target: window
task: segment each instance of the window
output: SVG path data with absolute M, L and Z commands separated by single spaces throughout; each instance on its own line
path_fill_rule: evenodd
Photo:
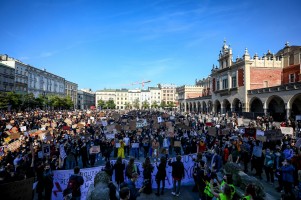
M 294 83 L 295 81 L 295 74 L 289 74 L 289 83 Z
M 233 72 L 232 75 L 232 88 L 236 88 L 237 86 L 237 79 L 236 72 Z
M 265 88 L 268 87 L 268 81 L 264 81 L 264 86 Z
M 220 90 L 220 82 L 218 77 L 216 80 L 216 86 L 217 90 Z
M 227 89 L 228 87 L 228 77 L 226 76 L 225 75 L 222 79 L 222 89 Z

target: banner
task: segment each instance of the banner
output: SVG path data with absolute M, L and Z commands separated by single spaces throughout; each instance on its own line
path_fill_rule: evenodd
M 32 199 L 32 195 L 33 191 L 32 190 L 34 179 L 35 178 L 29 178 L 31 179 L 26 179 L 21 181 L 17 181 L 5 184 L 2 184 L 0 188 L 0 193 L 3 199 L 12 199 L 25 200 Z
M 73 174 L 73 170 L 53 170 L 54 178 L 53 182 L 54 184 L 52 198 L 52 200 L 59 200 L 63 199 L 63 190 L 66 189 L 68 183 L 69 177 Z M 84 180 L 84 184 L 81 187 L 81 200 L 85 200 L 87 196 L 88 190 L 91 184 L 94 184 L 94 178 L 98 172 L 102 170 L 105 166 L 98 166 L 100 167 L 88 168 L 80 169 L 80 173 Z M 193 183 L 193 171 L 194 163 L 193 158 L 197 155 L 192 154 L 183 156 L 182 157 L 182 161 L 184 165 L 185 177 L 180 183 L 185 184 Z M 166 173 L 167 175 L 165 181 L 165 188 L 170 189 L 173 187 L 173 180 L 171 175 L 172 173 L 172 167 L 167 164 L 166 169 Z M 136 187 L 138 188 L 142 187 L 143 183 L 143 173 L 142 162 L 134 162 L 138 168 L 140 172 L 139 178 L 136 183 Z M 154 169 L 152 176 L 152 188 L 156 188 L 157 186 L 155 178 L 157 171 L 156 163 L 153 163 Z M 115 180 L 115 171 L 112 177 L 112 180 Z M 111 164 L 113 164 L 117 161 L 112 159 Z M 123 162 L 127 165 L 128 161 L 124 160 Z M 125 182 L 127 182 L 127 177 L 125 177 Z M 175 161 L 174 157 L 171 161 Z
M 282 134 L 291 135 L 293 135 L 294 131 L 292 127 L 280 127 Z

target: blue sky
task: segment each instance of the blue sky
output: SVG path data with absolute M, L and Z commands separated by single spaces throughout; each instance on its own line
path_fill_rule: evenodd
M 155 86 L 159 83 L 182 85 L 187 84 L 194 84 L 195 80 L 208 76 L 213 64 L 217 65 L 218 54 L 225 38 L 233 50 L 233 59 L 242 55 L 246 46 L 252 56 L 257 53 L 261 56 L 269 50 L 274 53 L 284 47 L 285 42 L 289 41 L 291 45 L 301 45 L 301 0 L 249 0 L 227 0 L 132 0 L 0 0 L 1 31 L 0 54 L 6 54 L 38 68 L 44 68 L 48 71 L 63 77 L 70 81 L 78 83 L 79 88 L 90 88 L 94 90 L 106 88 L 134 88 L 128 84 L 133 82 L 151 80 L 146 86 Z

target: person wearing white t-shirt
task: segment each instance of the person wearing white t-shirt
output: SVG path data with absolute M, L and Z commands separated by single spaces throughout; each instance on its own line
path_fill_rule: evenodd
M 124 151 L 125 149 L 125 155 L 126 153 L 128 157 L 129 156 L 129 152 L 130 142 L 130 137 L 129 139 L 128 135 L 126 135 L 123 140 L 125 144 Z

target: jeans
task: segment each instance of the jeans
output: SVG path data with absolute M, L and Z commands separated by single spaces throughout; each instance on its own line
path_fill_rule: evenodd
M 129 146 L 124 146 L 124 153 L 128 156 L 129 156 L 129 152 L 130 150 Z
M 133 148 L 131 149 L 132 153 L 132 156 L 138 159 L 139 159 L 139 148 Z
M 174 193 L 179 194 L 181 186 L 181 180 L 175 180 L 174 178 L 173 183 L 173 192 L 176 192 Z M 176 184 L 176 183 L 178 183 L 177 187 Z
M 73 161 L 67 161 L 66 165 L 67 164 L 66 168 L 67 166 L 67 169 L 74 169 L 75 165 L 75 162 Z

